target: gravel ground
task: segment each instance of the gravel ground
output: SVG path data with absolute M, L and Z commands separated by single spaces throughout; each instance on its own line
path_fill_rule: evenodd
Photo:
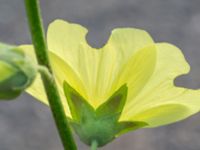
M 199 48 L 200 42 L 200 1 L 198 0 L 109 0 L 41 0 L 42 10 L 46 29 L 48 24 L 57 18 L 59 18 L 84 25 L 89 29 L 88 42 L 94 47 L 101 47 L 107 40 L 111 30 L 116 27 L 136 27 L 145 29 L 153 36 L 156 41 L 164 41 L 172 43 L 181 48 L 192 68 L 190 74 L 181 77 L 177 79 L 176 83 L 181 86 L 192 88 L 200 88 L 200 52 Z M 0 150 L 61 150 L 62 148 L 52 118 L 49 108 L 36 101 L 27 94 L 24 94 L 16 100 L 11 102 L 0 102 Z M 200 150 L 200 113 L 183 121 L 174 124 L 153 129 L 144 129 L 124 135 L 100 150 L 191 150 Z M 28 31 L 24 8 L 22 0 L 0 0 L 0 41 L 15 44 L 30 43 L 30 36 Z M 80 150 L 85 150 L 89 148 L 78 141 Z

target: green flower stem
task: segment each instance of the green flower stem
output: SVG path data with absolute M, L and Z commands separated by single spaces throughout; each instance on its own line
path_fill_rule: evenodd
M 97 150 L 98 144 L 96 140 L 93 140 L 91 144 L 91 150 Z
M 50 78 L 44 73 L 42 73 L 42 78 L 45 89 L 48 99 L 53 116 L 63 145 L 65 150 L 75 150 L 77 149 L 71 133 L 69 125 L 67 121 L 61 101 L 56 85 L 55 80 L 52 74 L 52 70 L 50 66 L 48 55 L 47 46 L 44 34 L 42 22 L 39 7 L 39 1 L 37 0 L 24 0 L 25 4 L 28 21 L 32 37 L 32 40 L 37 58 L 39 65 L 46 67 L 49 71 L 49 72 L 52 76 L 52 78 Z

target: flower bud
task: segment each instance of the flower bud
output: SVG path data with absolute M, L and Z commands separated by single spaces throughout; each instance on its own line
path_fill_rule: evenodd
M 23 51 L 19 48 L 3 44 L 0 43 L 0 99 L 11 99 L 15 98 L 23 92 L 23 90 L 27 88 L 33 81 L 35 78 L 37 71 L 36 66 L 34 65 L 29 57 L 23 53 Z

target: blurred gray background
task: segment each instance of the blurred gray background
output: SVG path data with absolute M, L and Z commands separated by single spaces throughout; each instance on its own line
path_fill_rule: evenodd
M 88 40 L 91 45 L 95 47 L 101 47 L 107 40 L 111 30 L 116 27 L 136 27 L 145 29 L 153 36 L 156 41 L 164 41 L 172 43 L 181 48 L 190 64 L 192 69 L 190 74 L 183 77 L 178 78 L 176 84 L 191 88 L 200 88 L 200 0 L 41 0 L 43 16 L 46 29 L 48 24 L 58 17 L 72 22 L 79 23 L 85 26 L 89 29 Z M 11 102 L 0 102 L 0 150 L 62 150 L 62 148 L 49 108 L 41 104 L 26 94 L 24 94 L 16 100 Z M 181 122 L 166 126 L 153 129 L 144 129 L 124 135 L 100 150 L 192 150 L 200 150 L 200 114 L 197 114 Z M 0 41 L 3 42 L 15 44 L 30 43 L 30 38 L 25 15 L 23 0 L 0 0 Z M 81 143 L 76 136 L 80 150 L 85 150 L 89 148 Z

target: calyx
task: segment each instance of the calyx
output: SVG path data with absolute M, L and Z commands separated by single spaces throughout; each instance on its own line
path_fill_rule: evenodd
M 72 117 L 72 119 L 69 119 L 71 125 L 74 130 L 78 135 L 82 141 L 88 145 L 91 145 L 92 141 L 96 141 L 97 142 L 99 147 L 100 147 L 110 142 L 118 136 L 127 132 L 131 130 L 135 130 L 139 128 L 141 128 L 147 125 L 145 122 L 133 122 L 129 121 L 125 122 L 120 122 L 118 121 L 122 112 L 124 106 L 126 101 L 128 89 L 126 85 L 122 85 L 106 102 L 102 104 L 96 109 L 93 108 L 81 95 L 66 82 L 64 82 L 64 91 L 68 102 Z

